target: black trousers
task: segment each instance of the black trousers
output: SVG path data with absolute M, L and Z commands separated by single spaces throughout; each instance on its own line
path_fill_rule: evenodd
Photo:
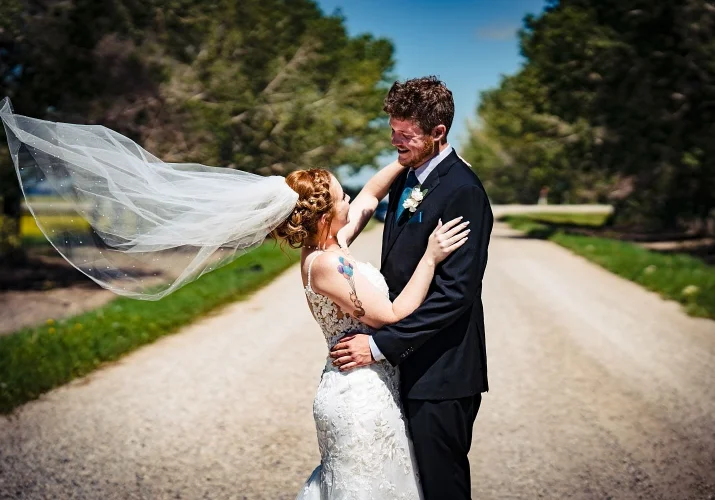
M 473 425 L 481 403 L 481 394 L 465 398 L 449 400 L 420 400 L 408 399 L 404 401 L 405 412 L 412 438 L 425 500 L 450 500 L 471 499 L 470 469 L 467 455 L 471 445 Z

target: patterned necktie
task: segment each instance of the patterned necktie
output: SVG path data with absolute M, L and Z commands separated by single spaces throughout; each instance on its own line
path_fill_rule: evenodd
M 418 179 L 417 178 L 414 170 L 410 169 L 408 176 L 397 207 L 395 220 L 398 221 L 404 210 L 403 204 L 409 196 L 413 189 L 418 183 Z

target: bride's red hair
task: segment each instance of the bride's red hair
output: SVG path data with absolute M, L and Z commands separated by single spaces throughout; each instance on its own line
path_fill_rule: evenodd
M 291 215 L 273 231 L 274 236 L 283 239 L 293 248 L 298 248 L 302 247 L 306 239 L 318 236 L 318 223 L 323 214 L 328 214 L 326 228 L 330 227 L 333 215 L 334 202 L 330 193 L 332 174 L 327 170 L 319 169 L 293 171 L 286 178 L 286 183 L 300 196 Z

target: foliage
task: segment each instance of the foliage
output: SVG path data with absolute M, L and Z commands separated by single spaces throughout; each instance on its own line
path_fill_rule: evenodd
M 535 72 L 527 68 L 516 75 L 503 78 L 501 88 L 482 92 L 479 109 L 481 127 L 470 127 L 470 138 L 465 149 L 465 156 L 478 171 L 492 200 L 497 203 L 534 203 L 539 197 L 541 189 L 545 186 L 550 188 L 549 198 L 551 202 L 604 202 L 607 185 L 600 173 L 590 171 L 588 158 L 580 160 L 580 173 L 570 168 L 586 146 L 594 141 L 594 131 L 583 120 L 575 124 L 570 124 L 548 113 L 547 97 L 544 88 L 540 86 Z
M 56 215 L 39 215 L 40 223 L 48 230 L 56 230 L 57 232 L 66 231 L 71 231 L 77 233 L 87 233 L 89 230 L 89 223 L 84 219 L 66 215 Z M 44 236 L 37 224 L 35 219 L 32 215 L 26 214 L 21 217 L 20 222 L 20 235 L 24 238 L 29 237 L 31 238 L 40 236 Z
M 518 74 L 504 79 L 499 88 L 484 93 L 479 109 L 480 127 L 472 133 L 473 165 L 498 185 L 497 193 L 511 199 L 534 199 L 535 184 L 545 182 L 557 193 L 569 192 L 581 202 L 586 192 L 600 199 L 608 190 L 616 206 L 615 220 L 654 230 L 681 228 L 702 229 L 715 204 L 715 84 L 715 7 L 707 0 L 666 0 L 649 5 L 639 0 L 551 0 L 541 16 L 526 16 L 521 36 L 521 50 L 527 62 Z M 478 152 L 487 147 L 502 154 L 500 161 L 484 161 Z
M 386 40 L 374 39 L 368 34 L 349 39 L 340 16 L 324 17 L 311 0 L 293 2 L 256 0 L 247 2 L 226 1 L 218 5 L 223 15 L 212 17 L 199 51 L 194 57 L 186 58 L 177 70 L 182 76 L 168 84 L 167 92 L 175 102 L 183 102 L 193 120 L 193 132 L 202 142 L 202 157 L 211 158 L 213 162 L 263 174 L 284 174 L 297 168 L 326 167 L 348 164 L 358 167 L 373 163 L 376 154 L 390 146 L 381 109 L 389 72 L 392 67 L 392 45 Z
M 359 167 L 369 164 L 390 145 L 386 119 L 381 118 L 382 101 L 393 65 L 393 44 L 367 34 L 349 37 L 340 14 L 324 15 L 313 0 L 221 0 L 209 3 L 197 0 L 112 0 L 105 2 L 78 0 L 37 2 L 6 0 L 0 6 L 0 96 L 9 94 L 17 113 L 55 121 L 101 123 L 130 137 L 166 161 L 191 161 L 267 174 L 285 174 L 297 168 L 348 166 Z M 19 216 L 20 191 L 6 148 L 0 151 L 0 196 L 6 200 L 4 213 L 16 220 Z
M 29 328 L 0 337 L 0 413 L 5 413 L 51 389 L 90 372 L 105 362 L 112 361 L 137 348 L 170 333 L 225 304 L 245 298 L 249 293 L 269 282 L 298 259 L 298 253 L 291 249 L 284 250 L 273 242 L 269 242 L 228 265 L 203 276 L 198 280 L 155 302 L 119 298 L 98 309 L 75 317 L 58 320 L 50 319 L 41 327 Z

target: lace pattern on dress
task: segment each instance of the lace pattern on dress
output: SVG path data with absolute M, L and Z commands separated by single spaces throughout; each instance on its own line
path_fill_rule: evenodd
M 313 405 L 313 411 L 322 463 L 312 474 L 298 495 L 298 500 L 361 499 L 393 499 L 416 500 L 421 498 L 417 470 L 399 398 L 399 372 L 386 361 L 343 372 L 332 365 L 332 358 L 328 358 Z M 332 300 L 315 292 L 311 285 L 312 264 L 321 252 L 316 252 L 309 263 L 305 291 L 314 316 L 322 330 L 329 349 L 333 347 L 342 336 L 352 331 L 360 331 L 370 334 L 374 330 L 348 314 L 343 313 Z M 378 270 L 370 264 L 357 262 L 356 267 L 370 282 L 389 297 L 387 284 Z
M 318 251 L 311 255 L 312 259 L 309 264 L 307 274 L 307 284 L 305 288 L 305 292 L 311 307 L 313 315 L 322 330 L 329 350 L 335 345 L 341 337 L 352 331 L 359 331 L 367 334 L 375 332 L 374 330 L 351 315 L 343 312 L 331 299 L 315 292 L 311 286 L 311 270 L 316 259 L 322 252 Z M 389 298 L 389 289 L 381 275 L 375 267 L 368 263 L 356 262 L 358 269 L 362 273 Z

